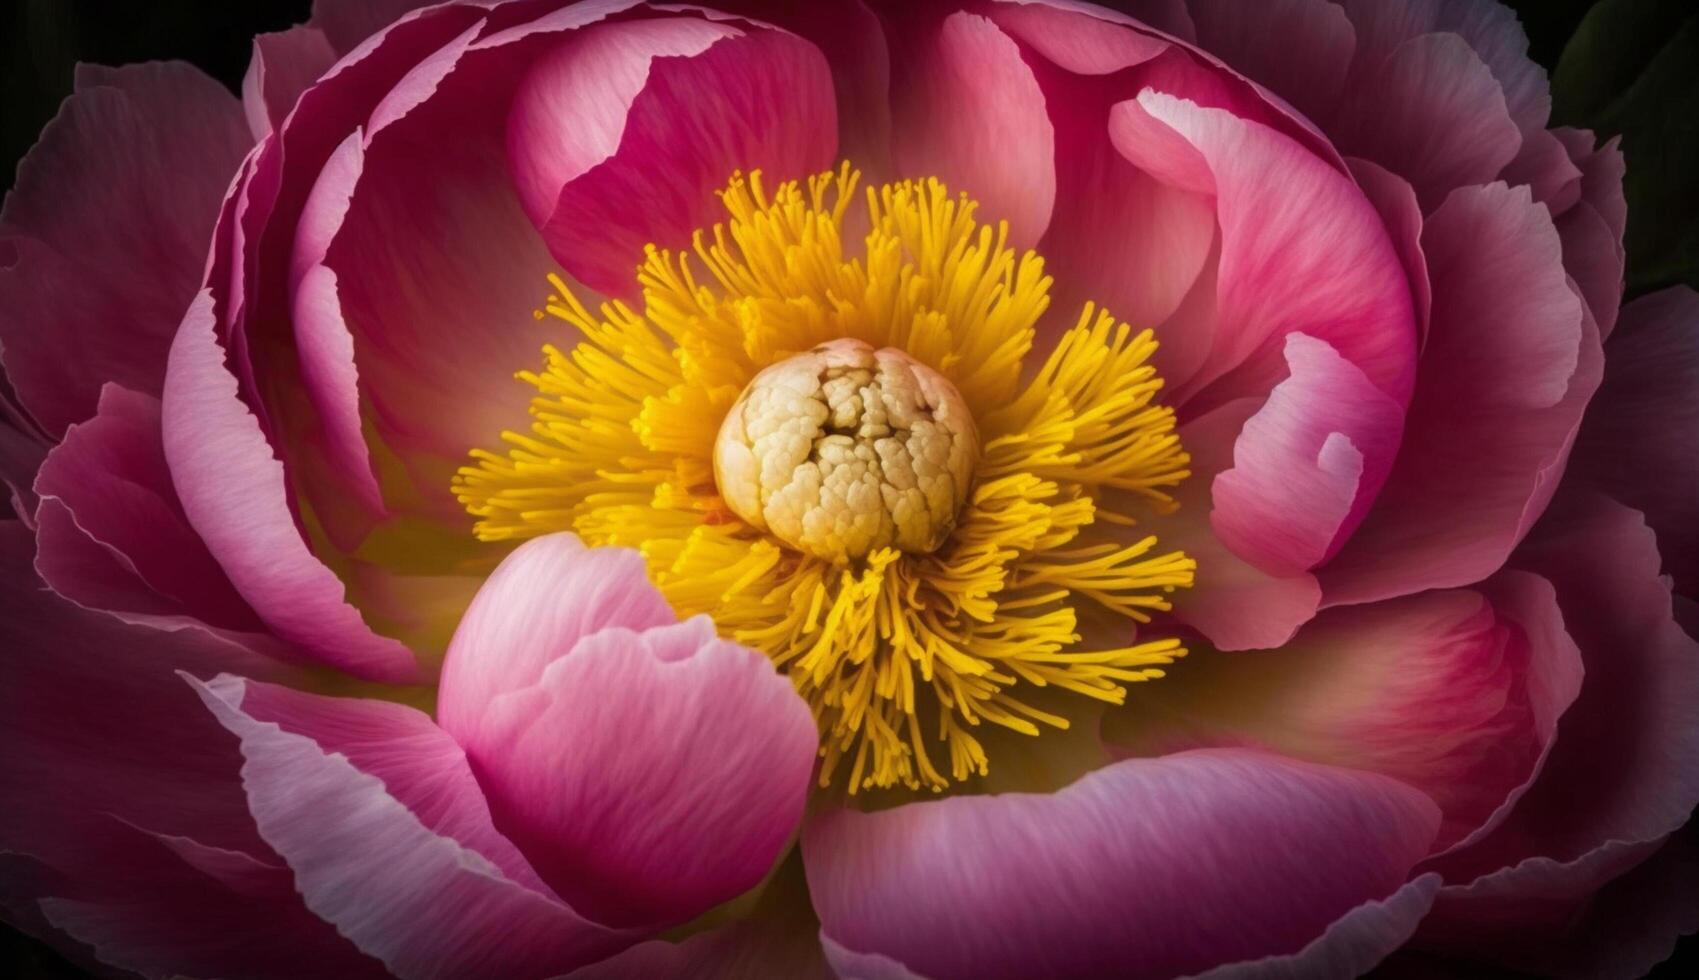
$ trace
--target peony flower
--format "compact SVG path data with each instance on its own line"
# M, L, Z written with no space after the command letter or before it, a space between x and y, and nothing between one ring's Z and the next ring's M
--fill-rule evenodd
M258 38L240 100L183 64L90 68L23 165L5 207L0 343L8 383L0 455L16 518L5 523L0 846L7 920L100 972L154 976L1309 976L1480 962L1532 972L1631 975L1664 957L1695 906L1677 832L1699 799L1699 646L1676 620L1692 613L1699 298L1684 287L1622 300L1623 156L1585 131L1547 128L1550 96L1512 14L1486 1L1218 3L717 4L321 0L311 24ZM1664 915L1620 915L1646 894Z

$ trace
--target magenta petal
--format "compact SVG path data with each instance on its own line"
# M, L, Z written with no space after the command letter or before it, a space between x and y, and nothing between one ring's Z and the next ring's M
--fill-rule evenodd
M258 831L294 870L296 885L309 908L402 978L448 978L466 976L546 977L603 957L629 942L631 937L586 921L556 899L507 878L494 863L462 842L433 830L380 779L312 737L255 716L244 707L246 683L225 676L210 684L192 683L215 718L241 741L243 784ZM398 743L386 749L379 742L371 746L394 775L413 768L405 753L423 747L428 761L420 775L453 776L452 769L437 768L441 753L416 741L426 719L368 707L358 700L316 699L309 710L298 695L289 706L272 699L269 707L303 729L327 726L330 738L347 740L346 728L364 728L376 722Z
M154 63L80 73L78 92L67 100L22 164L0 219L6 241L0 248L0 344L9 381L28 412L51 436L94 413L101 386L109 380L150 395L159 392L171 337L198 284L219 202L250 142L238 103L215 81L185 63Z
M301 92L319 78L336 60L336 53L322 32L312 27L298 26L285 31L260 34L253 39L253 53L241 90L244 111L250 131L257 141L277 128L292 109Z
M1410 939L1429 910L1441 883L1439 875L1425 874L1405 884L1386 899L1364 903L1333 922L1321 936L1297 953L1223 965L1197 975L1196 980L1321 980L1325 978L1348 980L1362 976Z
M837 810L820 815L805 830L803 845L811 892L826 934L849 951L882 954L927 977L1084 976L1168 977L1238 960L1298 952L1354 907L1393 894L1434 837L1439 812L1423 794L1392 779L1239 750L1206 750L1161 758L1122 761L1090 774L1063 790L1047 795L960 796L872 813Z
M1370 161L1353 158L1347 161L1352 174L1365 196L1379 213L1402 263L1411 288L1419 345L1425 342L1431 317L1432 293L1426 259L1420 241L1424 220L1413 189L1408 182Z
M346 54L411 10L431 5L438 0L313 0L310 26L322 31L332 44L338 54Z
M403 683L418 676L412 653L398 641L375 634L345 600L343 584L309 550L290 511L281 464L274 457L256 419L239 398L236 380L225 367L224 352L214 333L211 293L203 291L191 306L174 345L165 384L162 427L165 453L186 515L236 589L277 636L301 646L307 654L361 677Z
M189 523L179 504L161 442L161 414L158 400L111 384L102 393L97 416L70 429L44 462L34 485L42 500L52 502L38 547L37 569L58 592L84 604L119 612L191 617L212 626L253 632L263 628ZM133 585L117 593L80 577L78 570L87 567L90 546L108 554L108 568L124 573ZM55 540L67 543L65 551L50 546Z
M577 908L605 923L656 926L689 918L754 886L770 868L801 816L817 745L815 725L804 703L763 656L717 638L706 616L679 623L645 576L641 557L624 549L586 549L569 533L529 541L508 557L480 591L451 643L442 683L441 722L465 747L499 828L519 845L546 881Z
M1605 377L1584 421L1571 466L1573 474L1644 513L1657 538L1665 572L1673 576L1677 593L1699 597L1699 497L1693 490L1699 483L1699 294L1686 287L1675 287L1637 299L1623 308L1621 329L1607 345Z
M923 35L901 49L894 63L893 157L898 174L905 177L938 177L954 191L964 191L981 203L980 220L1009 222L1011 244L1017 248L1032 247L1048 228L1056 194L1055 135L1041 92L1015 41L988 18L960 10L938 22L912 27Z
M1246 423L1234 446L1234 466L1217 474L1213 483L1211 523L1221 540L1238 555L1274 575L1291 575L1315 567L1333 554L1362 519L1391 468L1403 422L1402 407L1370 383L1358 369L1327 344L1299 332L1287 335L1284 352L1291 375L1272 390L1266 403Z
M1330 603L1356 602L1475 582L1495 571L1534 521L1554 491L1585 406L1597 385L1603 363L1595 326L1564 272L1560 239L1545 207L1533 201L1529 190L1496 184L1456 191L1429 219L1421 237L1433 281L1433 315L1401 450L1384 492L1348 544L1321 573Z
M790 33L761 28L748 31L686 18L600 25L569 38L535 64L516 93L508 122L507 148L520 194L558 263L592 289L607 295L635 296L635 272L649 243L668 248L688 248L691 233L718 220L724 211L714 194L735 171L761 169L770 186L831 167L836 149L836 107L830 70L819 50Z

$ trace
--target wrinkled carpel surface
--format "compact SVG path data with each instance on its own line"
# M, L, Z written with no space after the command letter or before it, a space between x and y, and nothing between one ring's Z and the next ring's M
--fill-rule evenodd
M0 462L18 517L3 528L0 834L6 918L92 965L157 975L661 975L684 968L850 976L1169 975L1273 969L1309 976L1355 976L1391 955L1484 958L1514 969L1636 975L1699 916L1677 831L1699 797L1699 690L1692 602L1693 483L1699 298L1676 288L1622 306L1622 156L1583 131L1547 128L1548 88L1508 10L1463 0L1138 3L1133 16L1063 2L691 9L633 3L322 3L310 25L259 38L241 101L182 64L81 69L76 93L23 164L0 221L0 350L7 376ZM450 486L468 451L525 418L529 391L512 378L557 337L531 317L556 272L581 296L634 302L646 244L681 252L718 219L727 176L759 169L775 183L829 170L846 158L874 183L931 175L967 193L1056 279L1029 363L1036 365L1089 298L1161 342L1153 358L1192 464L1173 511L1137 525L1198 562L1170 617L1193 653L1092 723L986 750L1006 763L960 793L807 807L819 738L807 705L762 655L671 609L636 553L551 534L518 546L481 542Z

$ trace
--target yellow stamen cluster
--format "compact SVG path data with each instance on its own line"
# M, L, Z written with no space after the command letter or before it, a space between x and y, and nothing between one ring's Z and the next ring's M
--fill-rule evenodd
M1023 389L1022 364L1050 298L1041 258L1007 245L1007 227L978 224L973 201L929 179L867 189L865 215L851 215L859 175L848 167L766 193L758 173L734 177L721 196L731 220L696 236L691 252L676 255L650 246L638 274L645 310L612 301L593 316L557 276L546 313L574 326L582 338L569 349L545 346L546 367L519 376L538 389L530 432L504 432L505 454L476 450L454 486L485 540L510 540L570 529L592 543L632 546L646 555L652 578L681 614L710 612L722 634L769 654L811 706L822 733L822 787L846 764L849 790L903 786L936 790L989 769L976 728L986 721L1028 735L1070 723L1023 700L1022 688L1054 686L1105 702L1121 703L1127 683L1153 678L1184 652L1173 638L1082 649L1079 602L1143 623L1193 578L1194 561L1128 532L1138 507L1171 508L1170 489L1188 475L1170 409L1152 403L1162 383L1148 361L1156 342L1088 305ZM969 492L946 539L928 554L881 547L846 563L799 552L739 519L716 488L713 455L720 426L751 380L766 368L842 337L904 352L952 384L974 419L979 449ZM852 217L866 220L861 254L845 254L845 225Z

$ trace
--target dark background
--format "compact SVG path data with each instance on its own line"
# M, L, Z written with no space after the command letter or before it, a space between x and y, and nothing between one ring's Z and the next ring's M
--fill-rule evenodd
M1552 124L1589 127L1603 136L1621 134L1628 161L1628 290L1630 297L1681 281L1699 288L1699 4L1691 0L1508 0L1529 35L1531 56L1552 74L1554 105ZM16 165L71 88L76 62L112 64L161 59L186 59L239 92L254 34L282 29L308 19L311 0L238 3L177 0L0 0L0 169L9 190ZM24 980L71 978L83 975L35 941L0 925L0 974ZM1689 937L1653 977L1699 976L1699 937Z

